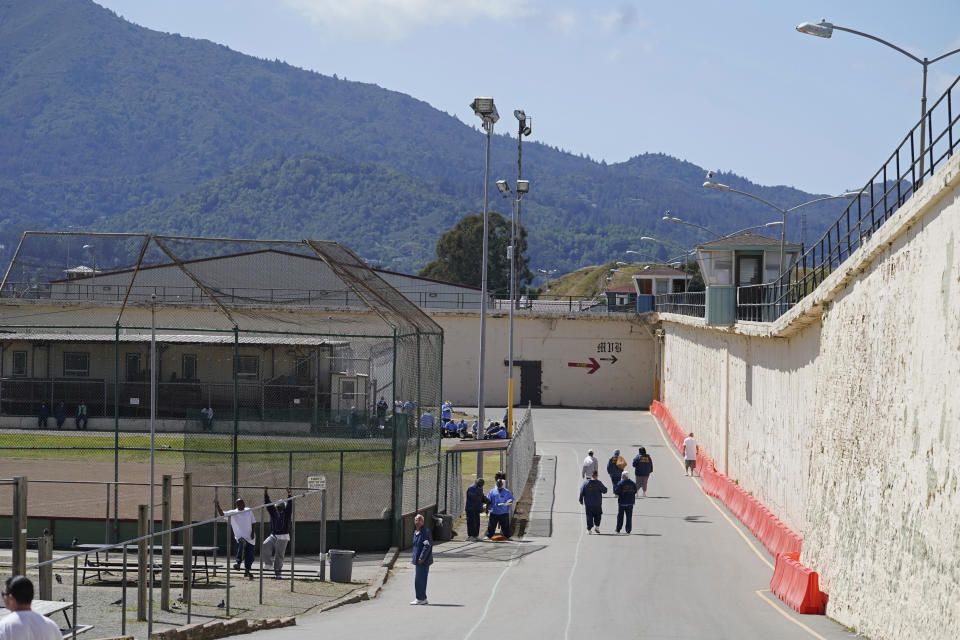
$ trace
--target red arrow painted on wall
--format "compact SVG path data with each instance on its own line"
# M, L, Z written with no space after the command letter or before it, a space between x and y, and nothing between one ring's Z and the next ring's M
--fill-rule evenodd
M569 362L568 365L570 367L583 367L589 369L588 374L592 374L596 372L600 367L599 362L595 358L591 357L589 358L590 362L589 363Z

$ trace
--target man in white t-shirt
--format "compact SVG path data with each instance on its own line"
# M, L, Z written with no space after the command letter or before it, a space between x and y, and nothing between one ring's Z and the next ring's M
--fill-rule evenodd
M682 444L682 448L684 453L685 465L685 475L693 475L695 471L698 450L698 446L694 436L693 432L690 432L687 438L685 438Z
M599 471L598 461L594 456L594 451L590 449L586 458L584 459L582 467L582 479L589 480L592 478L593 473Z
M236 560L234 568L238 570L243 563L246 577L252 580L253 576L251 571L255 553L255 529L255 516L251 510L246 509L244 500L239 498L236 501L236 509L224 512L218 502L214 502L218 516L229 516L231 524L237 545Z
M12 576L5 581L2 595L4 606L12 612L0 621L0 640L62 640L62 634L56 623L31 609L34 593L34 588L32 582L24 576Z

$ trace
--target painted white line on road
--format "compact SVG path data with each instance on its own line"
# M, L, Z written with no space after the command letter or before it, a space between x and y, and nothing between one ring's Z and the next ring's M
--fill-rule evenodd
M764 595L764 590L758 590L754 592L765 602L775 609L779 613L806 631L819 640L827 640L822 636L792 616L787 613L776 603Z
M567 619L564 634L564 640L568 640L569 632L572 621L573 604L572 599L573 581L578 562L580 555L581 544L584 536L585 527L580 527L580 534L575 552L574 560L568 579L568 608ZM574 460L576 461L578 456L577 452L571 448Z
M496 594L498 586L506 574L515 564L517 553L521 547L515 544L516 548L507 565L501 573L491 589L490 594L484 608L482 615L468 633L464 636L464 640L468 640L481 625L484 621L489 611L493 599ZM502 544L500 543L490 542L493 544Z
M771 571L775 570L774 566L763 553L761 553L753 543L725 512L718 506L717 501L703 490L702 483L695 483L708 501L734 529L763 563L767 565ZM674 448L673 444L667 437L664 428L658 419L651 414L657 424L659 433L676 460L683 466L683 462Z

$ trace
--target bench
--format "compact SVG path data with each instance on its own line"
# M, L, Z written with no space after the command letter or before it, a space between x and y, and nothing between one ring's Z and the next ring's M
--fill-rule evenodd
M61 629L62 638L72 638L93 628L93 625L79 625L75 628L71 627L72 623L66 611L74 606L74 602L62 601L55 601L34 599L31 603L31 610L46 617L50 617L54 614L61 611L65 614L66 628ZM4 607L0 606L0 618L10 612Z
M90 558L90 553L85 553L81 583L85 582L88 573L96 573L97 581L101 579L101 573L109 573L113 570L118 569L122 570L124 566L122 550L116 548L107 550L100 550L103 545L86 543L75 545L74 549L93 552L94 558ZM193 545L191 566L192 582L197 584L201 571L206 581L209 584L210 568L208 557L216 555L218 547L212 546ZM138 570L137 545L127 545L128 551L127 569ZM183 555L183 545L171 545L170 549L172 554ZM155 559L162 554L163 545L154 545L153 549ZM155 573L160 571L161 567L155 565L152 569ZM111 552L120 558L115 560L110 559ZM217 568L214 563L213 570L215 577ZM198 563L201 556L203 560L203 564ZM182 562L178 567L183 568ZM104 553L103 559L99 556Z

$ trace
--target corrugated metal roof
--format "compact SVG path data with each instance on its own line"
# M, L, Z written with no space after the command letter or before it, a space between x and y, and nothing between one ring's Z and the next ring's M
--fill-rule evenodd
M697 248L718 249L772 248L780 246L780 240L764 236L750 232L744 232L738 234L698 244ZM784 243L785 250L795 250L800 248L798 244Z
M114 333L79 333L0 332L0 340L9 341L76 342L113 342L116 338ZM301 345L312 346L349 344L349 341L331 339L319 336L289 335L253 335L241 333L238 338L239 345ZM232 334L178 334L158 333L156 339L158 343L191 344L233 344L234 338ZM150 342L151 338L150 333L128 333L120 335L119 340L125 343L137 343Z

